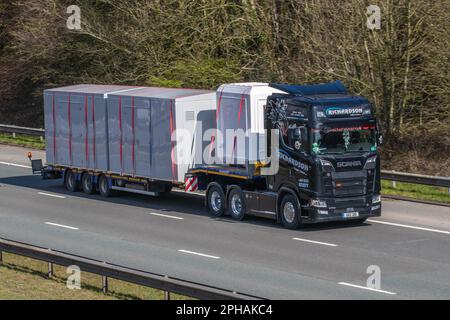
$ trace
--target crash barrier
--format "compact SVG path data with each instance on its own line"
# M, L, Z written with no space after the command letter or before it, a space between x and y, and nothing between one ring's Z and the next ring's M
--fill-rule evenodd
M104 293L108 293L108 279L111 278L131 283L161 290L165 292L164 296L166 300L170 300L170 294L174 293L193 298L205 300L261 300L262 298L232 291L170 277L166 275L157 274L105 262L50 249L4 239L0 239L0 266L3 262L3 252L7 252L13 254L47 262L48 264L48 276L53 277L53 264L67 267L74 266L78 267L81 271L96 274L102 276L102 289Z

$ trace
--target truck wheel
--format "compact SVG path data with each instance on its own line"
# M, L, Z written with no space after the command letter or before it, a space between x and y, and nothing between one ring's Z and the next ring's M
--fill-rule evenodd
M231 190L228 196L228 207L231 217L236 220L243 220L246 210L244 195L244 194L241 188L236 188Z
M98 187L100 195L104 197L109 197L112 195L112 191L109 186L108 180L106 176L102 175L99 180Z
M223 190L219 186L215 185L209 189L207 196L207 202L210 213L214 216L217 217L223 216L224 212L225 202L225 196Z
M298 202L294 196L290 194L286 194L281 203L280 210L282 221L285 228L290 229L297 229L300 225L300 218L299 220L300 212Z
M78 182L76 178L76 174L70 170L69 169L66 173L65 180L65 185L67 190L72 192L76 192L78 189Z
M94 184L92 180L92 176L90 174L87 173L83 174L81 182L82 188L85 194L93 194L95 190L94 188Z

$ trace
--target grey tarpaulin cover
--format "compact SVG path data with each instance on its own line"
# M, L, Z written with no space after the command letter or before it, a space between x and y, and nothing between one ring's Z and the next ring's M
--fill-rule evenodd
M181 156L180 152L196 152L195 144L203 144L202 140L196 142L197 119L202 121L201 131L215 126L216 92L203 90L121 86L109 85L76 85L67 87L45 90L44 94L47 164L56 165L171 181L184 181L184 175L195 162L186 163L177 161ZM175 141L171 141L171 135L177 129L184 129L192 133L191 139L177 135Z

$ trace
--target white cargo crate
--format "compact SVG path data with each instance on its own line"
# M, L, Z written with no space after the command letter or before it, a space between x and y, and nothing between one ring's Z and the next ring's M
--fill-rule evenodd
M276 89L270 87L268 83L263 83L253 82L251 83L245 83L227 84L220 86L217 92L217 127L219 132L217 138L217 153L223 157L222 160L225 164L245 164L258 162L266 160L266 138L264 112L267 101L267 97L274 93L284 93ZM235 130L240 130L234 135L226 132L230 129ZM240 133L245 132L244 137Z

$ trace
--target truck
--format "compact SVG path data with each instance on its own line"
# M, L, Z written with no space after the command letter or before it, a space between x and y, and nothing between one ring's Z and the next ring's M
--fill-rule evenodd
M81 190L88 194L98 192L106 198L118 192L130 192L154 196L169 192L174 188L184 192L195 192L205 194L205 206L213 217L228 215L234 220L241 220L248 216L258 216L272 219L289 229L296 229L307 224L334 221L364 222L367 218L381 215L380 155L379 148L382 139L373 106L366 98L350 93L340 81L310 85L297 85L259 82L226 84L220 86L217 91L189 89L92 85L80 85L44 90L47 165L40 169L43 179L63 179L65 187L72 192Z

